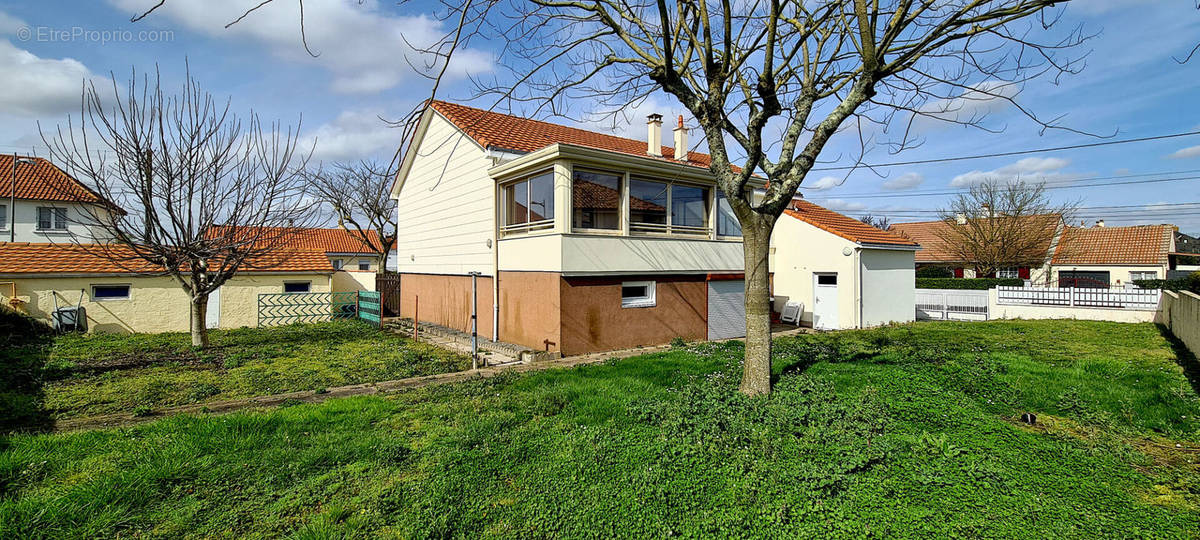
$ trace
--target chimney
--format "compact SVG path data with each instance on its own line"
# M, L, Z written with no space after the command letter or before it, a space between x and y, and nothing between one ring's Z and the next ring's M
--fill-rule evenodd
M661 147L662 135L661 137L662 121L662 115L658 114L650 114L647 118L648 135L647 144L647 153L652 156L662 157Z
M981 206L981 213L988 218L993 217L992 211L990 205L984 202Z
M1101 219L1096 222L1095 226L1101 228L1105 227L1105 221L1102 219Z
M960 225L964 225L967 223L967 219L965 214L961 213L956 213L955 215L956 223Z
M674 131L674 159L681 161L688 161L688 144L687 131L684 125L683 115L679 115L678 120L678 124Z

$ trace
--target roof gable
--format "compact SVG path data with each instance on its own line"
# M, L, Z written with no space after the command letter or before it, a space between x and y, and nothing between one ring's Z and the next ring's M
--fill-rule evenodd
M113 208L117 207L44 158L32 158L17 156L18 160L32 159L33 163L17 163L14 171L14 155L0 155L0 193L7 197L11 196L20 199L82 203L105 204Z
M918 243L912 240L891 232L883 230L804 200L795 200L792 208L785 210L785 214L791 217L808 223L818 228L859 244L918 247Z

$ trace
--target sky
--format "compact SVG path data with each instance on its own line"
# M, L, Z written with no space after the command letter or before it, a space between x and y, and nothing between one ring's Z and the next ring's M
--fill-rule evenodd
M316 162L391 159L401 144L401 132L384 121L399 119L429 94L430 82L418 73L424 66L412 47L428 43L446 29L435 15L435 3L340 0L305 0L305 27L311 55L302 46L297 2L277 0L229 28L224 27L257 0L172 0L140 22L129 21L158 0L45 0L37 2L0 0L0 72L7 74L0 88L0 152L47 155L41 135L79 116L82 81L126 84L131 74L161 73L166 86L178 86L188 71L207 91L231 102L233 110L298 127ZM892 155L884 148L873 148L862 160L875 164L1021 151L1200 131L1200 58L1178 63L1200 40L1200 12L1192 1L1076 0L1066 7L1061 24L1078 25L1097 35L1081 48L1087 54L1084 71L1055 80L1043 78L1025 85L1017 101L1043 117L1061 117L1060 124L1104 139L1063 130L1043 130L1010 105L997 102L970 105L986 108L989 131L935 122L919 123L920 146ZM1077 222L1104 219L1107 225L1173 223L1192 235L1200 232L1200 135L1145 142L937 163L811 172L800 190L810 200L856 217L868 213L887 216L894 222L936 219L936 210L946 206L954 193L984 179L1046 181L1055 201L1079 204ZM493 73L501 52L495 44L479 43L459 52L439 93L441 98L472 103L470 76ZM655 111L670 119L685 111L669 97L656 94L613 121L583 125L640 139L645 136L644 115ZM846 132L835 137L821 157L823 168L851 164L857 156L856 136ZM664 143L670 145L670 129L664 129Z

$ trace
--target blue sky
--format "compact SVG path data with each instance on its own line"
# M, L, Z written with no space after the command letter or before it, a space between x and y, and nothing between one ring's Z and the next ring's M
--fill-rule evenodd
M300 45L297 3L280 0L229 29L222 27L254 2L243 0L174 0L142 22L130 23L131 14L154 4L155 0L102 0L22 2L0 0L0 70L8 75L0 91L0 152L47 154L37 130L62 123L68 114L78 115L81 80L114 74L124 82L132 69L147 73L159 68L170 85L182 80L186 58L194 77L215 96L231 96L235 111L253 109L266 119L302 124L306 143L315 143L317 160L389 159L401 142L399 130L388 128L379 118L397 119L428 94L429 82L413 72L405 57L421 62L407 44L427 43L443 29L433 15L433 4L340 0L305 1L309 45L320 56L311 58ZM1175 223L1185 232L1200 233L1200 204L1190 209L1157 205L1200 202L1200 180L1159 181L1171 177L1200 176L1200 135L1152 142L988 159L843 172L812 172L801 191L812 200L856 216L869 212L893 215L893 221L917 221L948 201L945 192L984 178L1043 179L1055 185L1054 198L1079 201L1088 223L1103 217L1108 224ZM1084 72L1058 81L1038 80L1025 86L1019 102L1046 117L1065 115L1063 124L1091 133L1115 134L1121 139L1200 130L1200 57L1182 65L1175 62L1200 40L1200 13L1192 2L1147 2L1135 0L1084 0L1070 3L1062 22L1101 33L1084 46L1090 52ZM1063 131L1039 132L1039 127L1011 108L990 103L988 125L1004 130L997 134L957 126L925 123L921 131L923 145L894 156L878 148L864 158L872 163L929 159L1097 142L1092 138ZM492 71L496 52L479 43L459 56L442 96L452 100L471 94L467 76ZM627 113L630 123L602 128L633 137L644 137L643 115L657 111L670 118L683 111L667 97L653 97ZM828 148L822 159L844 162L855 155L852 137L844 134ZM1153 182L1107 186L1096 183L1132 180Z

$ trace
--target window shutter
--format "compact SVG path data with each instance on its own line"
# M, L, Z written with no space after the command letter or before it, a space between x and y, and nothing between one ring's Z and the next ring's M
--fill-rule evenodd
M1023 266L1018 268L1018 275L1020 279L1030 279L1031 273L1029 266Z
M962 268L955 268L954 271L954 277L957 278L963 278L964 276L964 269Z

